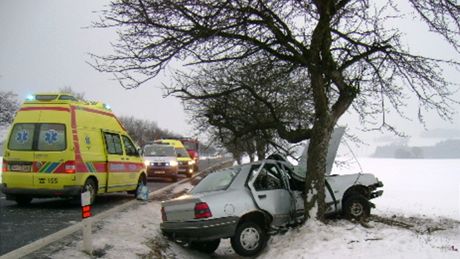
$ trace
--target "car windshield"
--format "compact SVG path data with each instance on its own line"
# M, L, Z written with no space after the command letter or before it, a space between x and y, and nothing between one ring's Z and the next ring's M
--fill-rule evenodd
M169 157L176 156L176 154L174 148L174 147L167 145L146 145L144 148L144 156L156 156Z
M204 178L192 189L191 193L193 194L207 192L223 190L227 189L238 174L241 170L241 167L232 167L217 171L208 175Z

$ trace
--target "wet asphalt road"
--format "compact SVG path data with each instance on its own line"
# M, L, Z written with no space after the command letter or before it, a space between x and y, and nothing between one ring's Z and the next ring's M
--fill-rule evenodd
M56 198L50 199L34 199L31 204L25 207L20 207L13 201L7 201L2 193L0 195L0 256L30 243L81 221L81 209L79 200L69 200ZM106 194L98 196L95 203L92 208L93 215L109 209L133 199L133 195L129 195L125 193L115 193L113 194ZM172 183L168 180L159 180L149 181L149 190L154 191ZM217 160L204 160L200 162L200 168L204 169L220 161Z

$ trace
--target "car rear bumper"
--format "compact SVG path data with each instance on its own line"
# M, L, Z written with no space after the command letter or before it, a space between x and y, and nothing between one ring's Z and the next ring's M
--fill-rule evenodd
M61 189L50 189L36 188L38 189L32 188L10 188L4 183L0 185L1 192L7 195L7 198L11 198L16 195L23 195L40 198L52 197L75 196L80 195L81 191L81 186L66 186Z
M178 222L164 222L160 224L160 228L163 234L168 237L175 240L188 241L212 240L220 238L227 238L233 236L239 221L239 217L227 217L225 218L213 219L200 221Z

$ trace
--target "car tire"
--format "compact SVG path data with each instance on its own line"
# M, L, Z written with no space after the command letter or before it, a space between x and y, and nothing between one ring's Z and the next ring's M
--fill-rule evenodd
M252 221L245 221L240 224L237 228L234 235L231 239L231 244L236 253L242 256L254 256L258 254L266 245L268 237L266 231L262 229L260 225Z
M177 182L178 179L177 176L175 176L171 178L173 182Z
M87 191L91 192L90 193L90 204L88 205L93 205L96 199L97 191L97 185L94 179L90 178L88 178L85 183L83 187L81 192L83 193Z
M214 239L216 240L204 241L192 241L190 244L190 248L191 248L198 251L209 254L213 253L218 247L220 243L220 239Z
M370 215L370 210L371 208L369 202L363 195L356 194L350 196L346 198L343 204L343 209L342 211L343 215L346 219L353 220L362 220L367 219Z
M19 206L25 206L29 205L33 198L29 196L28 196L19 195L14 198L16 202Z

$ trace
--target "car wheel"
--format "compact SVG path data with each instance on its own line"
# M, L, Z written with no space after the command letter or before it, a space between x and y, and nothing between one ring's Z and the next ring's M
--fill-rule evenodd
M369 202L364 196L360 195L352 195L345 199L343 206L343 214L346 219L353 220L360 220L368 218L370 214L370 207Z
M171 178L173 182L177 182L178 179L177 176L174 176Z
M14 198L16 202L19 206L25 206L29 205L32 200L32 197L28 196L24 196L20 195Z
M97 192L97 185L94 179L90 178L88 178L85 183L82 190L82 193L88 191L90 194L90 205L94 204L96 198Z
M231 244L236 253L242 256L254 256L258 254L265 246L267 241L267 236L266 232L262 229L260 225L251 221L247 221L240 224L237 228L235 234L231 239Z
M210 254L214 252L218 247L220 243L220 239L215 239L217 240L203 241L193 241L189 244L191 248L201 252Z

